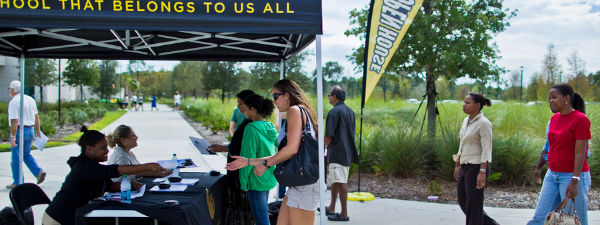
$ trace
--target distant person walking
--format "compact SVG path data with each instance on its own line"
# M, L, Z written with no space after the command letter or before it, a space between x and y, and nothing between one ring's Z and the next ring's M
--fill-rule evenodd
M180 103L181 99L181 96L180 96L178 91L176 91L176 93L174 97L174 108L173 110L179 111L180 110L180 106L179 106L181 102Z
M137 106L137 102L138 100L136 94L134 93L132 97L132 103L131 105L133 110L134 108L136 112L138 110Z
M125 109L129 107L129 99L127 94L125 94L125 96L124 101L125 99L124 106L123 105L122 109Z
M152 101L151 106L151 110L152 112L154 108L156 108L158 112L158 109L156 103L157 99L155 94L153 92L152 96L153 95L151 99Z
M140 92L138 103L138 108L141 108L142 111L144 111L143 108L143 96Z
M484 198L484 194L487 178L490 172L490 164L492 161L492 124L484 115L481 111L484 106L492 106L491 101L479 93L469 93L465 98L463 106L463 113L470 115L464 119L460 134L460 146L457 154L455 158L456 164L454 175L457 182L457 196L460 207L466 216L466 225L496 225L498 223L488 216L483 209Z
M352 163L359 164L360 160L355 144L355 115L352 109L345 105L345 91L339 86L335 86L330 89L328 96L329 104L335 106L329 112L327 116L324 141L327 148L328 171L327 182L331 184L331 190L332 198L329 207L326 207L326 215L328 215L328 220L333 221L349 221L347 210L347 202L348 190L347 186L349 173L349 168ZM335 207L338 194L340 199L341 209L341 213L335 213Z
M533 219L527 225L539 225L544 224L546 214L554 210L554 203L558 197L561 201L566 198L570 198L574 200L576 210L582 225L588 225L588 220L587 215L588 195L591 185L591 178L589 165L587 163L586 156L591 136L591 122L585 114L585 101L579 94L574 92L573 88L567 84L559 84L552 87L549 93L549 103L552 110L557 113L552 116L548 132L548 141L549 145L548 154L548 162L549 168L546 173ZM574 201L569 201L567 208L572 205Z
M45 180L46 174L38 165L36 161L30 153L33 139L35 133L35 137L40 137L40 124L36 102L31 96L24 95L23 102L23 117L21 118L23 123L23 161L32 173L37 179L37 184L41 184ZM12 98L8 107L8 115L10 130L11 162L11 166L13 178L13 183L6 186L7 189L12 189L19 185L21 176L19 168L19 140L21 133L19 126L20 98L19 94L21 85L20 81L11 81L9 88L9 93Z

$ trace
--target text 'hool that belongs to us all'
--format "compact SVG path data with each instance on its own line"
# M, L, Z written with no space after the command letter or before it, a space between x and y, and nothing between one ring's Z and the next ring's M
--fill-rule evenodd
M272 14L294 14L293 6L289 2L257 4L250 2L203 2L181 1L143 1L121 0L0 0L0 9L8 9L12 8L17 9L49 10L54 9L80 11L104 11L127 12L137 12L188 13L224 13L231 11L238 13L246 13L251 14L255 13ZM54 2L60 2L57 4L51 4Z

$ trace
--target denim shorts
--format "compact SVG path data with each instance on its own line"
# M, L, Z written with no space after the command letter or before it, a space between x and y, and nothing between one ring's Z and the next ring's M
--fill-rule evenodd
M304 210L311 211L315 211L320 204L319 187L319 180L316 183L308 185L294 187L290 187L287 192L286 195L288 198L286 203L288 207L294 208L298 208Z

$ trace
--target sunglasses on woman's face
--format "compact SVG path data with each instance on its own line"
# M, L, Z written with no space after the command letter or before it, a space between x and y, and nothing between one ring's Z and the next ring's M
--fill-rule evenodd
M285 92L281 92L283 93L278 93L272 94L273 99L276 101L278 98L280 96L285 94Z

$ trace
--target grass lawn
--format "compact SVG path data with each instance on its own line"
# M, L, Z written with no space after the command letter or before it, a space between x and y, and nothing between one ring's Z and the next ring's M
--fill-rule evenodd
M45 146L46 150L48 148L62 146L67 145L70 143L62 142L58 142L55 141L51 142L47 142ZM10 144L0 144L0 152L9 152L11 151ZM32 146L32 150L36 150L38 148L36 148Z
M88 128L90 130L97 130L99 131L107 126L119 118L127 112L126 110L118 110L120 111L115 111L107 112L103 118L99 121L95 123ZM83 133L79 132L65 137L60 141L69 142L77 142Z

